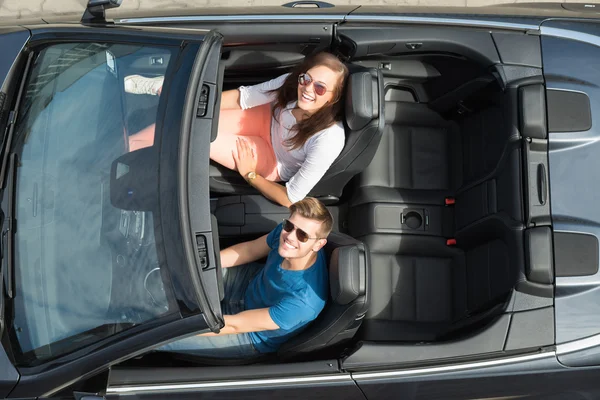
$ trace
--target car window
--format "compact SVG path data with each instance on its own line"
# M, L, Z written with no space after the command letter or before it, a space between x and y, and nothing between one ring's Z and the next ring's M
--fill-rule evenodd
M158 179L148 179L150 172L131 168L125 157L133 155L151 171L158 169L160 139L151 132L132 147L132 135L156 122L161 98L155 95L125 93L123 81L126 76L137 74L147 77L163 76L178 49L101 43L67 43L47 47L38 53L27 82L14 140L14 150L19 156L16 181L15 292L13 320L11 333L20 365L31 365L60 356L96 342L108 336L177 311L166 268L161 268L164 259L159 226ZM136 195L134 181L142 179L144 186L143 194ZM122 201L124 189L127 196L138 201Z

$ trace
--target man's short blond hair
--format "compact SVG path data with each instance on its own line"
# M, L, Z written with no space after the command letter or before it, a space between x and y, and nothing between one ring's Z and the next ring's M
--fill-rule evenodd
M291 217L295 213L305 218L315 220L321 222L321 237L326 239L333 227L333 217L330 212L321 201L312 197L306 197L304 199L294 203L289 207Z

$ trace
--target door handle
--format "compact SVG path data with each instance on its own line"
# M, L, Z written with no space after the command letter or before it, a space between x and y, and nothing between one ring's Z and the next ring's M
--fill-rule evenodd
M298 0L300 1L295 1L284 4L283 7L293 8L300 7L304 7L325 8L330 8L335 7L335 5L330 3L320 1L304 0Z
M537 180L538 200L541 205L545 205L547 198L547 183L546 170L543 164L538 164L537 173Z

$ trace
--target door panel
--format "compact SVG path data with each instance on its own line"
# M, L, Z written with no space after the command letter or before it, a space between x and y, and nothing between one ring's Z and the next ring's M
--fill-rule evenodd
M557 362L554 352L549 352L529 355L494 359L469 363L379 372L352 373L353 377L369 400L374 400L396 398L410 400L464 400L487 399L538 399L563 400L596 398L600 392L595 381L599 369L576 371L566 368Z
M9 346L21 378L11 397L51 395L62 386L107 369L111 364L134 356L175 338L211 328L203 314L215 314L209 304L219 302L214 268L208 273L183 259L181 222L190 216L180 212L177 160L184 107L190 84L198 83L208 75L191 80L198 52L203 50L209 56L199 63L219 63L220 41L215 51L207 53L203 40L206 32L167 30L88 27L71 25L62 27L32 27L32 37L24 51L32 55L30 73L23 82L19 116L11 125L5 151L20 159L14 164L16 219L14 270L15 293L3 345ZM125 93L124 78L132 74L166 76L160 96ZM205 218L209 216L209 195L198 193L195 204L206 202ZM208 238L212 237L210 217L201 232ZM212 276L203 285L215 289L207 295L200 284L210 272ZM2 208L6 209L8 193L5 189ZM216 254L205 254L213 266ZM190 284L192 275L200 282L196 287ZM212 251L212 239L205 250Z
M107 393L107 399L137 399L142 400L171 398L184 399L226 398L231 399L253 398L268 399L335 399L366 400L349 375L339 372L337 359L324 361L302 362L283 364L272 364L220 367L151 368L137 368L117 367L111 371Z

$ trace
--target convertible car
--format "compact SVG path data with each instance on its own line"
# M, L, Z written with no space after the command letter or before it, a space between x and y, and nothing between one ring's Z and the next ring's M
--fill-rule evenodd
M434 8L338 6L312 0L250 9L163 10L132 15L117 8L119 0L91 0L81 19L57 16L0 26L1 240L0 329L0 398L123 399L282 398L291 399L587 399L600 397L600 206L600 129L592 123L600 114L600 25L594 4L528 4L474 8ZM351 73L344 95L346 147L311 194L325 202L337 219L328 241L330 298L316 321L274 353L244 360L212 359L156 351L165 343L200 332L217 332L224 325L220 302L224 294L218 249L268 233L288 212L254 192L237 174L210 163L209 148L217 133L221 91L260 82L287 72L307 56L320 51L333 52L347 64ZM160 97L126 93L125 76L166 76ZM157 123L153 142L140 146L130 136L151 123Z

